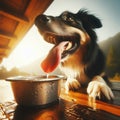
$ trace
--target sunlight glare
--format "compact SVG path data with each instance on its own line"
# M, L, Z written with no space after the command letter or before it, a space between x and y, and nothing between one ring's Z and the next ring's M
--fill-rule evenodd
M52 45L44 41L40 34L39 33L35 25L33 25L33 26L28 32L18 45L10 55L9 57L4 59L2 63L2 65L3 65L9 70L14 67L17 67L18 68L22 66L27 65L36 60L40 58L45 56L48 52L49 50L52 46Z

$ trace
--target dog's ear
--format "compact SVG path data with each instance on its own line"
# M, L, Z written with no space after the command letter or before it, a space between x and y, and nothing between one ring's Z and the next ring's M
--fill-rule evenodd
M100 19L95 16L91 14L88 14L88 11L84 10L79 10L77 14L78 17L79 15L79 19L82 21L83 25L87 26L87 27L91 28L95 29L93 28L98 28L102 27L102 23L101 23Z

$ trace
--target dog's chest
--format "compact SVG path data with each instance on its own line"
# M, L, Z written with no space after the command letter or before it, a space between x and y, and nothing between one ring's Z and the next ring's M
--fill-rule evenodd
M61 71L68 77L76 78L77 76L81 76L80 75L82 68L79 63L79 62L71 59L70 60L66 60L62 62L61 61L60 67Z
M61 64L60 68L63 73L68 77L66 78L76 79L77 80L82 84L87 84L90 80L89 79L84 72L84 67L78 66L80 65L70 66L62 66Z
M74 69L67 67L63 67L61 66L60 68L63 73L68 77L75 78L79 75L80 75L80 71L78 71Z

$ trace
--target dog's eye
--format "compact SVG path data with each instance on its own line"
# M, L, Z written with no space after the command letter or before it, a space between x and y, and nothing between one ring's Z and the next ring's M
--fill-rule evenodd
M70 16L63 15L62 17L64 21L74 22L73 21L75 20Z
M69 21L73 22L75 20L73 18L69 16L67 19L67 21Z

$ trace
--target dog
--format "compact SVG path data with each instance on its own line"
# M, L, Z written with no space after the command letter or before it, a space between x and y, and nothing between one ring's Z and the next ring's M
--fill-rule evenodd
M86 90L90 98L96 99L97 98L101 99L101 94L105 94L104 95L108 100L112 100L114 97L113 93L109 85L109 81L104 73L105 65L105 58L103 53L99 47L97 43L97 37L96 33L94 29L102 27L102 24L100 19L93 14L90 14L88 10L80 9L77 13L73 13L68 11L64 11L63 13L58 16L48 16L43 14L36 16L35 21L35 25L37 26L38 30L43 37L45 41L46 41L55 45L49 53L48 55L42 64L42 68L43 68L45 72L52 72L59 64L61 69L67 77L67 80L65 84L66 91L73 90L75 91L80 89L80 87L86 87Z

